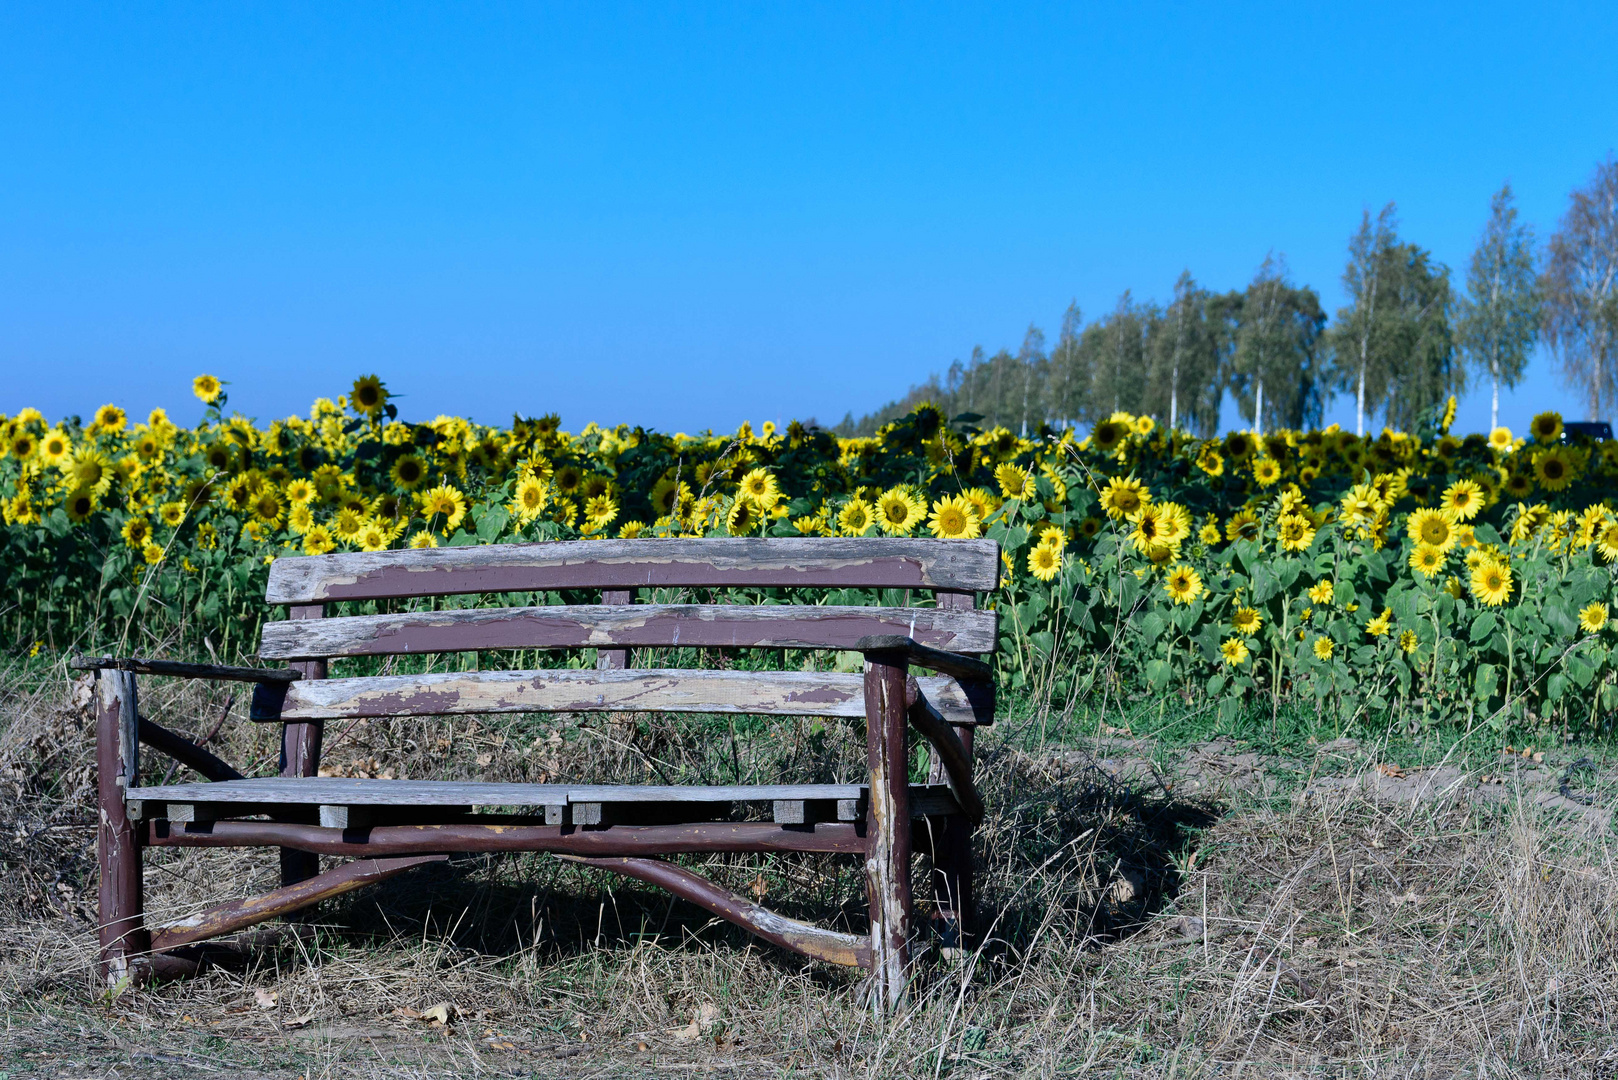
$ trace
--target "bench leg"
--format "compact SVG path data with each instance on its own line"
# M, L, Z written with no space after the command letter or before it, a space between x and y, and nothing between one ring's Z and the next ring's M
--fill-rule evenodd
M952 815L946 822L935 841L932 868L933 895L941 924L938 928L945 948L963 947L973 922L973 875L971 843L973 827L964 815ZM955 731L970 756L972 749L974 730L971 726L956 726ZM935 755L934 767L928 783L943 783L943 770Z
M912 847L906 745L907 725L906 686L907 666L902 659L888 663L877 657L867 659L864 675L870 793L868 801L866 872L871 924L871 1001L879 1016L897 1009L905 1000L909 971L909 942L912 905L910 874Z
M144 924L141 850L134 829L126 814L125 790L138 777L138 718L134 673L103 668L98 675L97 714L97 751L99 816L98 831L100 972L109 987L135 974L135 962L150 952L150 936Z
M323 729L322 722L284 724L279 772L282 777L312 777L318 775ZM314 877L319 871L319 857L311 853L283 847L280 852L281 882L284 888ZM329 671L326 660L312 660L291 665L300 671L303 679L325 679ZM315 619L324 617L324 604L290 605L287 616L293 620ZM300 823L315 824L314 819Z

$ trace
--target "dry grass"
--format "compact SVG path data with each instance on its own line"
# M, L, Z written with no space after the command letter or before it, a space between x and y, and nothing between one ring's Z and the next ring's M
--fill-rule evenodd
M64 678L42 684L2 683L0 886L0 1072L12 1076L331 1076L392 1077L576 1075L901 1076L1214 1075L1245 1063L1265 1075L1618 1075L1618 882L1610 838L1533 807L1529 780L1503 786L1506 798L1388 803L1352 789L1297 799L1291 763L1274 763L1269 781L1187 802L1094 765L1085 746L1030 748L1009 728L982 739L984 788L995 813L980 842L985 944L958 964L928 953L912 1010L881 1026L859 1005L855 977L773 951L663 895L541 856L470 859L422 870L319 910L317 921L190 981L108 995L92 979L94 879L89 723ZM857 771L857 748L847 732L784 724L750 740L730 727L520 721L500 727L418 722L333 732L329 759L361 773L393 765L407 776L732 778L780 770L830 779ZM734 889L759 889L781 910L862 925L861 888L849 861L725 858L702 865ZM273 853L166 851L148 855L149 910L159 919L274 885ZM191 733L211 729L226 701L217 689L147 680L153 718ZM238 721L221 727L224 757L270 771L276 734ZM1218 757L1164 753L1172 792L1179 768ZM414 1015L442 1002L454 1008L447 1026Z

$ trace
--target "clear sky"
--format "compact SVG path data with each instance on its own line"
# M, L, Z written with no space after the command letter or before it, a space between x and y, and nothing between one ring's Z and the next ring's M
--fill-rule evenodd
M1069 299L1100 315L1123 289L1162 299L1183 267L1213 288L1241 287L1272 248L1336 310L1346 243L1364 208L1397 201L1404 233L1462 274L1492 193L1509 178L1526 218L1547 236L1574 189L1618 143L1618 6L1534 4L1158 5L471 4L39 4L0 5L0 412L31 404L56 417L112 400L142 414L158 403L191 420L190 376L204 370L230 380L233 404L262 419L302 410L371 370L383 375L409 419L459 412L490 423L555 410L573 430L590 420L686 429L870 409L980 344L1016 347L1031 321L1053 336ZM1542 357L1503 412L1515 428L1544 406L1580 411ZM1486 423L1487 396L1472 394L1461 425Z

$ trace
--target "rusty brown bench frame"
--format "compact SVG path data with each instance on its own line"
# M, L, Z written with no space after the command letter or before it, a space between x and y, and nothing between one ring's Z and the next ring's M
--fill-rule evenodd
M547 851L659 886L783 947L818 960L869 969L876 1007L893 1009L907 994L913 926L911 852L931 854L933 895L946 934L963 934L972 918L971 834L984 809L972 779L973 731L994 718L992 669L974 656L994 649L993 613L975 611L975 594L996 588L1000 555L993 541L818 539L581 541L345 554L281 559L272 566L266 600L288 606L288 621L265 623L260 659L292 661L283 668L228 667L134 658L82 657L75 666L97 671L101 970L108 983L194 971L183 949L461 851ZM595 710L735 712L865 717L869 775L863 807L824 786L688 789L617 788L552 795L525 784L518 805L544 799L544 818L470 812L510 797L495 785L427 783L443 807L403 809L392 788L335 788L317 776L324 722L334 718ZM839 852L863 856L871 916L868 939L784 918L656 855L711 852ZM138 715L137 674L253 683L252 720L282 723L281 780L252 781L204 748ZM148 929L143 916L141 849L147 846L279 846L283 886L263 896L223 904L173 925ZM335 657L463 651L493 648L597 648L599 669L376 677L326 681L328 661ZM863 676L628 669L631 647L676 645L857 650L865 655ZM892 588L933 591L933 608L633 604L635 588ZM602 605L441 611L326 619L326 602L600 588ZM137 785L142 742L192 769L211 783L168 788ZM754 795L776 797L774 821L714 821L713 807ZM932 746L930 787L914 790L908 781L908 728L912 725ZM639 821L601 807L647 808L639 802L591 802L649 792L685 813ZM320 854L357 857L320 873ZM310 804L338 801L313 818ZM917 679L911 666L938 673Z

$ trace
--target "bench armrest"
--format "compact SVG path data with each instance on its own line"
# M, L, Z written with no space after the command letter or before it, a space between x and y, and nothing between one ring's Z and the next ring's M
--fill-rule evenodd
M285 684L301 678L301 673L291 668L269 669L178 662L152 659L78 656L71 663L71 667L78 670L116 669L141 674L220 680L264 684Z
M976 658L948 652L923 645L908 637L897 635L874 635L861 638L856 643L856 648L867 655L874 653L901 654L911 665L923 667L965 681L993 683L993 670L989 664Z

